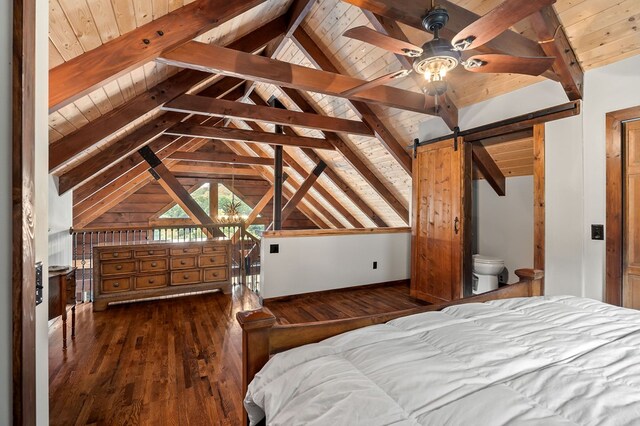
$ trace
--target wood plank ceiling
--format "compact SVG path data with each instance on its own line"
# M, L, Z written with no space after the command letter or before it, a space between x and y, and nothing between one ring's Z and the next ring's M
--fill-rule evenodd
M287 171L293 180L287 184L290 191L295 191L320 159L329 166L301 204L312 214L321 217L327 226L336 227L335 223L318 210L318 205L345 227L354 226L354 222L367 226L385 225L404 226L403 212L409 205L411 178L405 165L387 149L388 139L405 146L417 135L419 123L427 117L423 114L379 105L369 105L371 111L381 122L388 136L336 135L354 156L339 149L330 151L288 147L284 150L294 164ZM311 68L320 65L328 71L318 58L311 58L303 40L317 45L336 72L367 81L389 72L400 70L403 66L394 55L375 47L341 36L346 29L361 25L373 26L360 8L338 0L318 0L310 7L296 32L299 36L275 40L266 50L275 59ZM52 69L187 5L193 1L186 0L50 0L49 60ZM554 7L584 70L594 68L640 53L640 36L636 23L640 16L639 0L558 0ZM111 112L177 74L182 69L150 61L119 76L62 107L51 110L49 118L49 143L59 141ZM225 46L295 8L309 2L269 0L195 38L201 42ZM543 77L466 73L449 92L450 98L460 108L541 81ZM345 99L311 92L301 92L303 100L293 103L289 89L282 89L270 84L258 83L253 86L255 93L245 102L260 103L275 95L291 110L308 112L299 102L307 102L309 108L328 116L359 121L363 110ZM61 176L122 140L145 124L154 122L165 111L155 108L131 119L129 123L56 168L55 175ZM529 174L530 138L510 142L513 153L504 147L487 147L506 176ZM456 4L482 16L503 0L455 0ZM248 144L237 144L236 155L273 155L272 147L263 144L258 152ZM418 46L427 40L428 34L400 23L408 39ZM234 119L228 122L239 129L273 131L273 124L249 123ZM390 84L398 88L416 92L421 92L411 77ZM292 130L299 136L322 138L328 136L317 130L296 127ZM535 40L530 24L524 20L513 29ZM131 186L130 194L141 187ZM78 204L84 198L73 196Z

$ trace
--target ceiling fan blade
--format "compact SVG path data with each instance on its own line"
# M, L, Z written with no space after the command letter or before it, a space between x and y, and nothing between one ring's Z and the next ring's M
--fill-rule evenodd
M452 41L454 48L458 50L465 50L479 47L495 38L515 24L530 15L538 11L544 7L553 4L557 0L506 0L495 8L459 32Z
M495 54L486 54L482 55L475 55L468 59L464 64L465 70L478 73L511 73L537 76L543 73L552 66L555 61L555 57L519 57L507 55Z
M373 45L394 53L411 57L419 57L423 50L419 47L407 42L402 41L389 36L385 35L365 26L359 26L350 29L344 32L343 36L359 40Z
M374 87L380 86L385 84L392 80L404 77L410 74L412 72L409 70L402 70L394 72L382 76L375 79L342 92L341 94L347 97L351 96L357 93L370 89Z

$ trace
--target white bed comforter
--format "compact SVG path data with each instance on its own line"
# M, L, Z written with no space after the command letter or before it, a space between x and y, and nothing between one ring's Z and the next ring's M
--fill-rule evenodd
M297 348L274 356L250 384L245 403L253 425L266 415L268 425L509 425L524 424L547 425L640 425L640 312L615 307L591 300L572 297L540 297L511 299L450 307L443 311L420 314L349 332L318 343Z

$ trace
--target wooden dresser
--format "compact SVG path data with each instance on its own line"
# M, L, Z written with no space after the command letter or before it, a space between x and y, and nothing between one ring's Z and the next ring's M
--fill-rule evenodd
M231 242L227 240L206 241L178 243L172 242L153 242L124 245L95 245L93 254L94 264L94 298L93 307L94 311L104 310L110 302L127 301L215 289L220 289L226 294L231 293Z

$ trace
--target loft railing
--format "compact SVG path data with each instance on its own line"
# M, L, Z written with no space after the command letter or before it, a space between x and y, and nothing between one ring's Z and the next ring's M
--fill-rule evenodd
M76 267L76 287L77 299L86 302L92 300L94 278L93 273L93 246L106 244L117 245L126 245L151 241L183 242L196 241L203 241L209 239L229 239L232 243L231 257L232 273L232 283L245 285L255 292L260 292L260 251L259 246L260 240L246 230L243 223L226 223L213 225L185 225L122 227L70 229L73 246L73 262Z

